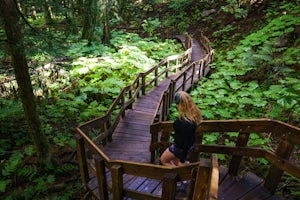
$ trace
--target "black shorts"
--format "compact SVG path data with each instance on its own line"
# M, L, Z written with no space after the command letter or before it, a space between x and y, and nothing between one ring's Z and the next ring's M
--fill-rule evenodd
M180 158L178 159L182 158L183 149L182 149L175 147L175 145L173 144L168 148L170 152L174 154L177 158ZM188 154L194 147L194 145L190 147L188 151Z

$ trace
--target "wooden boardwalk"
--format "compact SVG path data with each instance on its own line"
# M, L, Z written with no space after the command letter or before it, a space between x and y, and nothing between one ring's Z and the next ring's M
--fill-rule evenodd
M133 108L125 112L127 112L125 116L119 123L113 134L112 139L113 142L107 146L103 149L105 154L109 155L110 159L123 160L134 161L139 162L150 163L150 153L149 148L151 140L150 126L153 122L155 117L155 113L164 92L167 88L172 78L176 78L176 73L168 78L160 82L158 86L153 88L144 95L141 96L134 104ZM202 59L205 55L202 48L197 40L193 39L193 49L192 54L191 61L196 61ZM184 43L185 36L180 35L176 38L180 40ZM190 89L191 85L186 88ZM182 83L182 80L178 82L178 83ZM199 80L195 80L196 82Z
M112 135L112 141L101 149L112 160L121 160L138 162L143 163L150 163L150 159L151 157L149 149L151 140L150 125L154 122L156 110L158 109L159 104L164 92L172 79L176 78L176 73L160 82L157 86L153 88L144 95L140 96L133 105L132 109L126 110L125 117L121 119ZM273 200L282 199L279 197L271 194L262 187L263 179L260 178L251 173L247 173L242 176L237 176L233 177L228 174L226 168L220 166L219 171L219 186L218 199L229 200L261 200L266 199ZM160 181L131 175L124 174L123 177L124 188L149 193L155 196L161 195L162 189L162 184ZM176 199L188 199L189 189L189 182L181 182L177 184ZM191 61L196 61L201 59L206 55L197 40L193 40L193 48ZM95 189L94 195L95 193L97 196L96 177L89 182L91 188ZM107 172L107 179L111 184L111 175L108 169ZM185 38L178 35L178 39L182 40ZM188 90L192 87L192 84L185 89ZM131 198L123 198L127 200Z

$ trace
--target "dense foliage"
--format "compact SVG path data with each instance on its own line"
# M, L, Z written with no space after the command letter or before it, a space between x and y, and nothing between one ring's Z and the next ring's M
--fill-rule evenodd
M127 20L122 21L132 32L120 31L121 22L112 17L111 24L117 26L112 32L110 45L103 44L100 38L103 33L102 27L96 27L95 41L81 40L79 34L72 34L69 26L63 27L65 22L62 16L70 15L69 11L59 7L59 3L53 5L58 15L49 27L42 18L44 12L39 12L36 20L29 17L28 21L35 30L23 24L24 41L35 93L38 98L39 110L45 132L52 146L53 162L42 171L38 168L35 149L28 134L21 103L18 98L17 89L10 63L10 58L2 42L0 54L1 66L0 73L1 89L0 109L0 154L1 162L0 195L8 199L32 199L46 196L50 199L72 199L82 189L78 175L79 171L75 159L75 143L72 137L76 125L104 114L122 87L131 83L137 73L148 69L166 56L182 52L181 45L170 39L163 40L159 39L192 29L200 24L204 26L203 30L211 40L216 53L211 76L203 79L191 93L205 119L273 118L299 126L300 101L299 64L299 4L285 1L272 3L262 15L263 19L257 23L250 22L246 32L243 26L237 23L239 19L247 24L247 17L251 10L241 0L239 5L232 1L188 1L176 0L169 3L162 1L142 1L145 3L128 3L124 15ZM265 148L269 148L270 138L256 135L251 138L251 145L261 145ZM217 140L223 140L225 144L230 145L230 139L212 134L204 140L208 143L213 143ZM202 10L220 9L212 14L204 15ZM228 16L232 21L224 21L217 16ZM286 182L291 181L299 186L299 181L289 177ZM0 28L0 40L5 40L4 31ZM292 194L298 196L297 187ZM235 133L231 133L229 138L236 137ZM260 164L265 164L265 160L259 160ZM79 25L80 19L74 24Z

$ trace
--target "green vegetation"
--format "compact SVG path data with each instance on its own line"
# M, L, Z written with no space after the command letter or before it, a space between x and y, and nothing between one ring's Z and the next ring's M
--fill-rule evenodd
M79 171L77 164L74 162L60 156L66 155L74 158L75 142L72 136L76 125L91 119L104 115L114 99L123 87L130 84L139 72L144 72L169 55L179 54L183 51L181 44L169 39L163 41L155 37L143 39L136 34L119 31L115 31L111 40L112 47L95 42L88 46L86 41L75 42L71 40L64 54L65 61L58 60L48 63L46 62L51 60L51 52L32 53L31 63L46 63L43 67L37 65L32 76L33 86L36 94L39 98L39 110L45 133L51 143L55 162L46 167L46 171L39 173L34 158L36 152L32 145L27 133L23 110L12 82L6 85L4 89L8 95L0 100L1 109L0 118L1 124L0 131L5 134L1 135L0 155L3 156L2 175L0 181L0 192L5 192L8 188L10 192L6 199L24 198L28 199L37 198L41 196L50 196L52 189L58 187L57 190L69 191L56 194L62 199L69 199L77 192L81 190L80 180L77 175ZM70 174L66 181L76 182L76 184L56 185L63 182L66 174ZM15 186L24 187L24 194L17 189L10 191ZM18 150L8 154L13 148L18 148ZM3 78L8 77L7 74L3 74ZM61 150L63 154L58 155ZM32 183L25 186L28 182Z
M134 31L128 32L117 29L113 30L110 45L103 44L99 38L92 42L78 39L78 35L71 34L68 26L61 32L62 14L52 26L46 26L40 12L36 20L28 19L37 32L25 26L23 30L26 52L35 94L38 98L39 110L44 130L52 146L53 162L41 171L37 165L35 149L28 134L22 107L17 94L17 88L10 65L7 51L0 51L1 68L0 73L1 88L0 109L0 156L1 160L0 195L8 199L40 199L46 195L51 199L70 199L82 192L77 164L74 160L75 143L72 137L75 128L78 124L103 115L122 88L132 82L138 72L145 71L167 56L180 53L182 49L180 44L170 39L162 40L169 32L182 34L190 27L202 28L212 42L215 53L215 60L211 66L213 74L199 82L198 87L191 91L191 95L201 110L204 118L210 119L272 118L299 126L300 116L299 50L299 3L284 1L272 3L253 28L243 32L242 24L227 24L218 17L221 11L227 13L230 18L246 20L250 11L248 7L242 7L231 1L222 4L221 9L212 16L201 17L202 10L217 8L218 1L191 1L178 0L167 3L151 1L146 5L136 3L127 8L126 21ZM216 133L205 136L205 142L212 145L218 140L227 145L232 145L238 133L228 133L225 138ZM252 134L248 145L259 145L265 148L270 148L271 137ZM299 181L292 177L286 176L286 184L291 183L297 186L291 190L294 196L299 197ZM0 40L5 41L5 32L0 28ZM265 166L265 160L259 160L258 165ZM119 25L116 19L112 19L112 24ZM164 15L153 17L153 12ZM103 30L98 29L98 35L102 34ZM1 42L1 48L5 50L5 45ZM300 159L296 154L295 159ZM225 160L225 156L219 158Z

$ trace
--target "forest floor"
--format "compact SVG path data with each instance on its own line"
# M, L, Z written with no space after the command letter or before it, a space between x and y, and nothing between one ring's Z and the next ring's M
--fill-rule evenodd
M216 23L218 25L211 28L209 22L205 22L201 20L191 25L188 28L187 32L196 35L202 32L210 39L212 43L217 43L218 37L212 37L213 33L229 25L240 27L234 32L227 32L226 35L234 35L237 30L242 34L239 35L246 35L258 26L259 21L264 18L265 14L263 11L267 5L265 4L261 4L253 8L246 19L242 19L238 20L232 15L224 13L220 14L217 12L212 13L211 15ZM67 163L76 164L77 166L76 150L70 148L65 146L58 149L52 149L52 154L53 160L56 166L60 166ZM81 181L80 174L78 168L70 173L65 173L61 174L60 178L55 181L57 184L52 189L54 193L59 192L68 185L80 182ZM168 13L163 9L152 9L155 10L151 13L147 13L151 16L167 15ZM71 199L82 199L86 195L84 189L80 190L76 190L76 195ZM282 191L282 196L287 199L293 199L289 195L289 191L284 190L284 187ZM38 162L35 160L28 160L27 162L32 164ZM74 130L75 125L74 123L70 123L70 128ZM160 10L160 13L155 13L156 10ZM240 38L236 38L237 43ZM125 27L129 27L129 25L124 25Z

